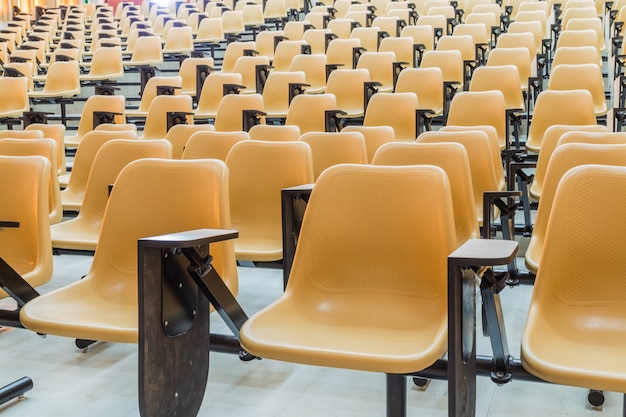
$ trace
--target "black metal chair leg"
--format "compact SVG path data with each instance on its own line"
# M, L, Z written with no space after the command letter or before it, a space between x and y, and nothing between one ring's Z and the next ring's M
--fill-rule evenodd
M26 392L33 388L33 381L28 377L24 377L0 388L0 404L3 404L15 398L22 396Z
M387 398L386 415L388 417L406 417L406 378L404 375L392 374L386 374L386 394Z

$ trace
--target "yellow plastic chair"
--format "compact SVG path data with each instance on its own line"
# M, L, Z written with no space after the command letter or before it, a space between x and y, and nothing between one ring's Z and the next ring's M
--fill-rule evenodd
M370 82L370 74L368 70L363 68L355 69L340 69L331 72L328 78L326 86L326 93L334 95L336 99L337 108L345 112L341 117L352 118L363 117L364 113L364 89L365 83Z
M561 64L594 64L598 65L601 61L601 57L598 49L592 46L575 46L571 47L563 46L555 50L551 68L554 69Z
M263 96L260 94L228 94L221 99L217 111L214 125L216 131L226 132L231 131L240 131L245 130L244 125L248 123L244 116L244 111L254 111L260 115L264 110ZM264 123L263 117L261 117L260 123Z
M454 223L448 181L440 168L427 166L393 167L354 165L341 165L327 170L319 179L310 198L287 288L278 300L246 321L240 331L242 346L246 351L264 358L306 364L387 373L388 386L398 387L387 392L388 408L405 409L405 374L427 368L443 355L447 348L447 311L446 256L455 249ZM437 239L419 239L418 236L437 236ZM372 199L372 195L385 195L383 199Z
M21 117L24 112L29 110L28 81L27 77L0 77L0 91L3 91L3 98L0 102L0 118L16 118Z
M255 46L255 50L260 54L258 55L267 56L270 61L273 60L276 46L276 42L283 40L285 36L282 30L265 30L260 32L256 35Z
M189 95L178 95L174 96L164 95L158 95L152 101L146 119L143 131L142 139L166 139L168 130L168 113L179 113L185 117L185 124L193 124L192 99Z
M215 67L214 59L211 57L204 57L200 58L190 57L185 59L180 65L178 76L180 76L182 80L181 89L180 93L190 95L195 98L196 94L196 87L197 67L200 65L205 65L211 68Z
M621 144L609 145L601 144L597 145L582 143L569 143L557 147L551 156L545 175L545 179L530 241L525 254L525 264L529 271L536 274L542 268L545 240L547 227L551 219L552 210L555 200L556 191L559 183L567 171L577 166L592 164L626 166L626 145Z
M396 93L407 92L411 92L415 94L418 100L419 109L429 110L433 113L425 115L430 118L443 115L443 98L444 94L443 77L441 70L437 67L429 68L407 68L401 71L398 77L395 90Z
M591 93L594 104L594 108L596 117L600 117L606 115L608 111L607 100L605 96L604 80L601 68L597 64L591 63L589 64L561 64L556 67L552 68L548 85L548 90L562 90L583 89L587 90Z
M252 127L248 132L251 140L280 141L295 141L299 140L301 133L299 127L295 125L274 125L260 124Z
M60 222L63 216L63 212L58 179L57 154L56 143L53 139L45 139L31 139L27 140L19 139L0 139L0 155L13 156L28 156L35 155L45 157L50 162L49 189L48 193L49 201L48 207L49 211L49 223L54 224Z
M387 37L381 40L378 52L393 52L395 55L395 60L398 62L405 62L407 67L412 67L416 66L414 43L414 38L407 36L402 37Z
M394 132L395 140L406 141L414 141L416 137L416 110L418 107L418 101L415 94L406 92L408 93L377 93L373 95L369 102L364 118L363 126L389 126L393 128Z
M614 199L623 196L626 174L623 167L585 166L568 171L558 188L553 209L555 215L546 232L545 252L547 257L536 278L521 344L521 365L530 373L549 382L598 390L626 392L626 370L621 361L624 345L622 339L615 336L622 331L624 298L620 277L621 265L619 252L625 231L623 217L616 211L621 204ZM607 206L607 199L617 204Z
M307 94L319 94L325 92L326 84L326 69L327 59L325 54L300 54L293 57L289 70L290 72L301 71L305 73L306 83L310 85L306 89Z
M445 35L439 38L435 51L445 51L456 50L460 52L464 62L476 62L476 48L474 40L471 35L467 34L464 35L456 34L454 35Z
M426 24L424 22L420 25L410 26L405 26L402 30L400 34L401 37L412 37L414 44L420 44L424 45L424 50L434 50L434 31L433 26ZM426 16L420 16L421 18Z
M230 84L234 86L241 86L242 82L242 78L241 74L237 73L211 72L204 82L198 102L197 106L194 110L194 118L199 119L215 118L220 102L224 96L224 84Z
M276 48L272 65L274 71L289 71L293 58L302 53L302 47L307 43L303 40L284 40L279 43Z
M298 126L302 134L313 131L322 132L326 131L326 119L325 112L338 109L335 96L331 94L317 94L313 95L305 94L301 94L294 97L289 108L286 119L285 124Z
M175 125L168 131L165 139L172 145L172 159L181 159L187 142L191 135L197 132L215 131L214 125L208 124L198 124L194 125L181 124Z
M469 159L467 152L462 144L452 142L432 143L396 143L383 144L376 153L372 161L372 165L434 165L440 167L446 172L450 185L456 228L457 245L460 245L470 239L480 238L474 201L474 196Z
M210 158L225 161L228 154L233 146L240 141L250 139L248 132L238 131L240 132L212 132L199 132L192 134L187 142L181 159L205 159Z
M539 94L535 104L532 119L528 133L526 143L526 149L532 152L539 153L541 148L544 135L546 130L549 126L557 124L572 125L589 125L596 124L595 107L591 93L587 90L545 90Z
M361 48L361 43L359 39L334 39L329 44L326 53L327 63L330 64L337 65L341 68L349 69L354 68L353 57L353 52L354 48Z
M509 26L507 33L532 33L535 40L535 53L542 53L542 40L546 38L546 34L540 21L513 21Z
M131 54L131 57L129 61L124 61L124 65L129 66L154 66L163 63L163 54L161 42L161 36L156 35L142 36L137 39Z
M395 141L395 133L392 127L388 126L364 126L350 125L343 128L341 132L357 132L362 134L364 138L367 155L367 162L371 163L376 152L381 146L387 143Z
M461 90L463 88L465 75L464 74L464 65L461 52L457 50L440 51L434 50L436 51L427 51L423 54L420 66L420 68L430 68L435 67L441 70L444 82L456 83Z
M194 40L194 44L199 45L205 44L210 45L216 45L224 41L225 37L221 18L209 18L211 17L203 19L198 26L198 30Z
M369 71L370 81L380 83L381 85L377 87L379 92L392 92L394 88L394 63L397 62L396 56L393 51L389 51L385 52L364 52L359 59L356 68L359 69L365 69Z
M137 242L140 238L202 228L230 228L228 201L228 176L224 163L219 161L189 161L158 159L142 159L131 163L124 168L116 180L105 211L100 236L91 267L85 278L36 298L25 305L20 312L20 320L27 328L38 332L88 340L135 343L138 339ZM237 274L231 242L212 244L213 265L233 294L237 294Z
M50 164L46 158L41 156L10 156L0 155L0 177L5 178L19 178L21 181L0 181L0 189L3 196L3 203L0 207L0 220L8 222L18 222L20 227L2 227L0 242L0 257L6 262L32 286L39 286L51 280L53 267L52 251L50 240L48 191L50 179ZM6 297L6 293L0 290L0 297Z
M45 134L40 130L34 130L25 130L21 131L15 130L0 130L0 139L43 139Z
M301 136L300 140L308 144L311 148L313 166L314 180L317 180L323 171L332 166L340 164L367 164L367 152L365 146L365 140L362 134L358 132L345 132L310 132Z
M533 66L531 56L528 49L524 47L502 48L497 47L491 50L487 59L487 67L496 67L506 65L513 65L517 68L519 76L519 83L521 91L527 92L529 87L529 78L534 74L536 74L536 66Z
M475 210L479 227L483 226L484 213L483 198L485 192L500 191L500 186L496 169L493 164L488 136L484 132L476 130L466 130L468 131L445 132L426 132L421 134L417 139L417 143L429 143L454 142L462 144L466 149L470 166L471 178L474 195Z
M24 128L24 132L28 132L33 131L42 133L42 137L54 139L57 145L56 147L57 151L57 159L58 175L62 175L66 173L66 164L64 138L66 130L66 128L64 124L51 124L33 123Z
M306 26L310 25L310 22L304 21L289 21L283 26L284 36L291 40L301 40L303 36Z
M586 125L582 126L560 125L552 125L546 130L542 144L541 150L538 156L532 183L528 189L530 197L538 201L541 196L547 168L549 162L555 149L557 148L559 142L564 135L569 132L595 132L600 133L609 132L605 125ZM603 140L597 143L605 143Z
M124 77L124 68L122 58L121 47L99 47L94 53L89 66L89 74L81 74L79 78L82 81L100 81L105 80L114 81Z
M245 29L243 12L239 10L232 10L234 11L226 10L222 15L222 20L223 30L225 34L232 34L236 35L245 32Z
M461 92L455 95L451 103L447 121L447 125L452 126L465 126L465 127L486 125L494 127L498 134L498 141L501 149L505 149L508 138L506 136L506 104L504 96L501 91L494 90L483 91Z
M269 59L264 56L243 56L238 58L232 72L241 74L242 79L240 93L260 93L257 88L257 66L269 66Z
M172 87L174 95L179 94L182 88L182 78L179 76L152 76L146 83L141 95L141 100L137 109L126 109L126 117L137 118L145 118L147 115L151 104L153 100L158 94L159 87Z
M272 70L267 78L262 92L264 108L265 112L269 118L285 118L288 113L290 93L292 89L289 84L295 84L302 85L306 84L306 73L299 71L287 71L285 72Z
M133 131L119 131L113 132L93 131L85 135L84 139L79 145L76 151L72 171L64 176L59 176L59 182L67 185L65 189L61 191L61 197L63 205L63 209L69 211L79 211L82 203L90 171L97 152L105 142L115 139L137 139L137 134Z
M102 95L95 95L88 98L83 106L79 123L76 133L65 137L65 144L66 148L76 148L79 144L85 134L93 130L94 122L94 112L108 112L114 114L116 123L125 123L125 97L121 95L108 96Z
M188 26L181 27L172 27L163 38L163 43L162 54L179 54L188 55L194 50L194 46L192 28Z
M239 237L235 242L235 252L238 261L276 261L282 259L282 232L280 191L284 188L313 182L313 172L310 146L303 142L285 142L243 141L235 143L225 160L230 172L230 198L231 216L233 228L239 231Z
M52 247L60 249L96 251L101 225L109 195L109 185L113 184L121 171L126 165L135 160L145 158L171 158L171 145L165 140L144 141L115 139L102 144L94 159L89 175L80 211L77 217L65 221L51 226Z

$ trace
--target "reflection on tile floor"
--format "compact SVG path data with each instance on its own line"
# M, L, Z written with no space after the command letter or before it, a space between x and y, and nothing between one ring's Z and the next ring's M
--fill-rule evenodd
M98 343L85 353L77 349L71 339L53 336L41 337L27 330L9 329L0 333L0 385L24 376L32 377L35 387L22 402L13 401L0 407L1 417L21 416L62 416L117 417L138 416L137 383L137 345ZM385 413L385 378L381 374L289 364L270 360L259 360L243 363L234 355L212 353L208 386L200 416L257 417L382 417ZM543 416L621 416L622 394L607 393L603 411L592 410L586 401L585 389L516 381L499 388L487 378L478 378L478 417ZM282 272L276 269L240 267L240 301L248 314L254 313L279 296L282 288ZM421 391L409 383L408 416L447 416L447 383L433 380L426 391ZM511 353L518 357L520 336L532 287L522 286L502 292ZM88 270L91 260L89 256L64 254L55 258L55 276L49 284L39 288L43 293L79 278ZM212 332L227 333L226 327L216 315L212 320ZM490 354L489 341L479 336L478 354Z

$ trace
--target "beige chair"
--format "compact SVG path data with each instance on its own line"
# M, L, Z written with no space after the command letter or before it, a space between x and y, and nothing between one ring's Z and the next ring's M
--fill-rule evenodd
M21 308L20 319L26 328L45 334L53 334L80 339L116 342L137 343L138 336L137 240L141 238L201 228L230 229L227 187L227 173L224 163L217 161L189 161L158 159L143 159L131 163L124 168L115 182L102 223L100 237L89 272L83 279L36 298ZM211 254L214 258L213 265L233 294L237 294L237 274L231 242L212 244Z
M395 140L404 141L414 141L417 135L416 130L416 111L418 107L418 101L416 95L407 91L406 93L376 93L370 100L364 118L363 126L389 126L393 128Z
M379 92L392 92L394 88L394 63L397 62L395 52L391 51L384 52L364 52L359 59L356 68L359 69L367 69L370 76L370 81L380 83L381 85L377 87Z
M24 112L29 110L28 81L27 77L0 77L0 91L3 91L3 100L0 101L0 118L20 118Z
M224 88L224 84L229 84L232 86L241 86L242 82L242 78L241 74L237 73L212 72L206 79L203 85L197 106L194 110L194 118L199 119L215 119L220 102L225 95Z
M54 224L60 222L63 216L62 202L58 180L57 154L56 143L53 139L31 139L27 140L19 139L0 139L0 155L13 156L44 156L49 162L50 169L48 194L49 202L48 206L49 214L49 223Z
M79 211L81 206L92 165L96 155L101 146L106 142L115 139L137 139L137 134L133 131L117 131L113 132L99 131L94 131L86 134L76 150L73 167L71 173L66 175L65 178L59 177L59 182L67 184L67 187L61 191L61 197L63 204L63 209L69 211Z
M392 127L388 126L364 126L350 125L343 128L341 132L358 132L362 134L364 138L367 155L367 159L368 163L371 163L376 152L383 144L395 141L395 133Z
M559 183L567 171L577 166L592 164L626 166L625 150L626 145L622 144L607 145L603 144L569 143L557 147L549 160L542 189L541 197L535 218L533 232L525 256L525 264L529 271L536 274L541 269L547 227L550 220L555 199L556 191Z
M66 129L65 125L59 123L57 124L51 124L33 123L24 128L24 132L34 131L35 132L42 132L42 137L54 139L57 145L56 147L58 156L57 159L58 175L64 175L66 172L66 168L65 147L64 140Z
M159 93L158 89L171 90L166 87L172 87L171 92L175 95L180 93L182 88L182 78L179 76L152 76L147 82L141 93L141 98L139 106L137 109L126 109L126 117L132 117L130 118L138 117L145 118L147 115L152 101Z
M367 164L367 152L365 146L365 140L362 134L358 132L310 132L301 136L300 140L308 144L311 148L313 166L314 180L317 180L323 171L328 168L335 165L348 163L353 164Z
M104 215L109 194L109 185L113 184L121 171L126 165L135 160L145 158L171 158L171 145L166 140L144 141L116 139L105 142L100 148L94 159L89 175L80 211L77 217L62 222L51 226L52 248L75 250L95 251L98 241L102 219Z
M327 170L319 179L309 201L286 291L277 301L245 322L240 332L242 346L246 351L264 358L313 365L387 373L387 409L405 410L405 375L429 367L447 351L447 287L446 258L455 248L454 224L448 179L439 167L392 167L357 165L340 165ZM436 236L436 239L420 239L419 236ZM373 194L386 198L371 198Z
M21 181L0 181L0 192L3 196L3 203L0 207L0 219L4 222L18 222L20 227L1 227L0 257L19 274L32 286L39 286L51 280L53 267L52 250L50 243L49 212L49 200L48 193L50 178L50 164L46 158L41 156L10 156L0 155L0 177L5 178L19 178ZM5 297L6 293L1 291L0 296Z
M363 117L365 109L364 91L365 83L370 82L370 74L368 70L363 68L359 69L345 69L341 68L331 72L328 78L326 86L326 94L331 94L335 96L336 100L337 108L346 113L343 117L352 118Z
M552 210L556 215L547 228L545 239L545 260L536 278L521 344L521 359L523 368L541 379L554 383L622 393L626 391L626 371L621 360L624 344L617 334L622 331L624 298L620 273L622 266L620 260L622 243L625 231L623 217L618 213L624 191L626 173L623 167L584 166L569 171L559 185ZM607 200L616 204L606 205Z
M608 111L607 99L605 96L604 80L601 67L594 63L587 64L561 64L551 70L550 78L548 84L548 90L561 90L584 89L589 91L592 95L596 117L605 116Z
M317 94L313 95L305 94L301 94L294 97L289 108L286 119L285 124L298 126L302 134L313 131L322 132L326 130L326 111L338 110L335 96L331 94Z
M191 135L198 132L214 131L214 126L210 124L197 124L193 125L183 124L178 124L169 129L165 139L172 145L172 153L171 157L174 159L181 159L187 142Z
M299 140L301 133L299 127L295 125L276 125L260 124L252 127L248 132L251 140L280 141L295 141Z
M314 182L310 147L302 142L245 141L235 143L225 160L230 172L230 186L231 216L233 228L239 231L239 237L234 244L237 261L276 261L282 259L282 234L280 189Z
M79 77L81 81L101 81L105 80L110 81L114 81L124 77L124 70L121 47L99 47L94 53L89 66L88 65L89 70L88 74L81 74Z
M235 144L241 141L250 139L248 132L238 131L240 132L216 132L207 131L205 132L195 132L188 140L182 155L182 159L217 159L225 161L230 151Z
M526 143L526 149L532 152L539 153L541 148L543 139L546 129L552 125L558 124L571 125L589 125L596 124L595 108L592 95L588 90L545 90L539 94L534 109L532 119L528 133Z
M325 54L301 54L295 56L292 60L289 71L301 71L305 73L306 83L310 85L306 89L307 94L319 94L325 92L326 84L326 71L327 59Z
M124 61L124 65L129 66L154 66L163 63L163 52L161 42L161 36L155 35L148 36L140 36L136 41L129 61Z
M254 93L260 93L257 86L257 66L264 66L269 67L269 60L267 57L258 55L259 56L243 56L237 59L232 72L241 74L242 78L240 92L249 94Z
M376 153L372 161L372 165L434 165L443 169L447 174L450 184L456 228L457 245L461 245L469 239L475 239L480 237L477 220L469 158L464 146L458 143L451 142L433 143L396 143L383 144Z
M276 48L272 65L274 71L289 71L293 58L302 53L302 48L307 43L303 40L285 40L280 42Z
M248 122L244 115L244 111L251 111L256 113L252 116L260 115L264 110L263 96L260 94L228 94L221 99L217 111L214 125L216 131L226 132L229 131L242 131ZM264 118L260 117L259 123L264 123Z
M306 83L306 74L301 71L288 71L284 72L280 71L272 70L267 78L262 91L264 110L268 118L285 118L287 114L290 102L289 99L293 89L298 87L303 88ZM293 88L291 84L297 85Z
M169 126L168 113L180 113L186 122L183 124L193 124L192 99L190 96L186 95L168 96L170 95L161 95L155 97L151 102L143 130L142 139L166 139Z
M77 148L84 135L94 129L94 112L106 112L114 114L116 123L125 123L125 97L121 95L108 96L102 95L95 95L88 98L83 106L79 123L76 133L65 137L65 144L66 148Z
M395 89L395 93L407 92L411 92L415 94L418 100L419 109L429 111L429 113L425 113L425 117L432 119L443 114L444 95L443 76L441 70L437 67L429 68L407 68L401 71L398 77Z

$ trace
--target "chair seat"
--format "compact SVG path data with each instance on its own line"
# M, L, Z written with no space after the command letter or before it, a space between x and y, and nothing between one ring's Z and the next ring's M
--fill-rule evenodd
M626 305L622 303L606 303L584 308L587 312L582 314L579 307L568 308L563 306L551 312L550 323L543 317L531 313L526 325L534 327L533 337L523 340L521 353L522 363L525 369L543 379L557 384L581 386L591 389L618 392L626 392L626 363L622 360L626 345L623 334L626 323ZM585 385L581 385L582 380Z
M51 235L53 248L73 250L80 250L95 251L100 231L101 222L92 222L80 221L76 218L51 226Z
M82 193L73 192L69 189L65 189L61 191L61 194L63 210L72 211L79 211L82 205L84 194L84 189Z
M282 238L274 239L267 238L267 234L263 235L250 236L240 230L240 237L234 241L236 258L243 261L252 260L266 262L276 261L282 259ZM268 233L272 233L275 231L270 229Z
M121 298L107 298L108 292L106 288L96 289L88 276L82 280L58 290L32 300L23 307L20 313L20 321L29 329L44 334L52 334L80 339L116 342L136 343L138 339L137 307L135 303L125 303Z
M424 369L431 365L444 354L447 348L447 320L433 320L433 317L446 317L439 311L442 307L440 300L428 300L396 295L353 294L350 308L344 304L328 302L334 296L327 294L326 311L321 310L312 297L305 300L286 297L247 321L241 329L241 343L247 351L260 357L314 365L400 374ZM406 309L411 302L414 314L405 315ZM345 298L344 294L335 294L336 298Z

